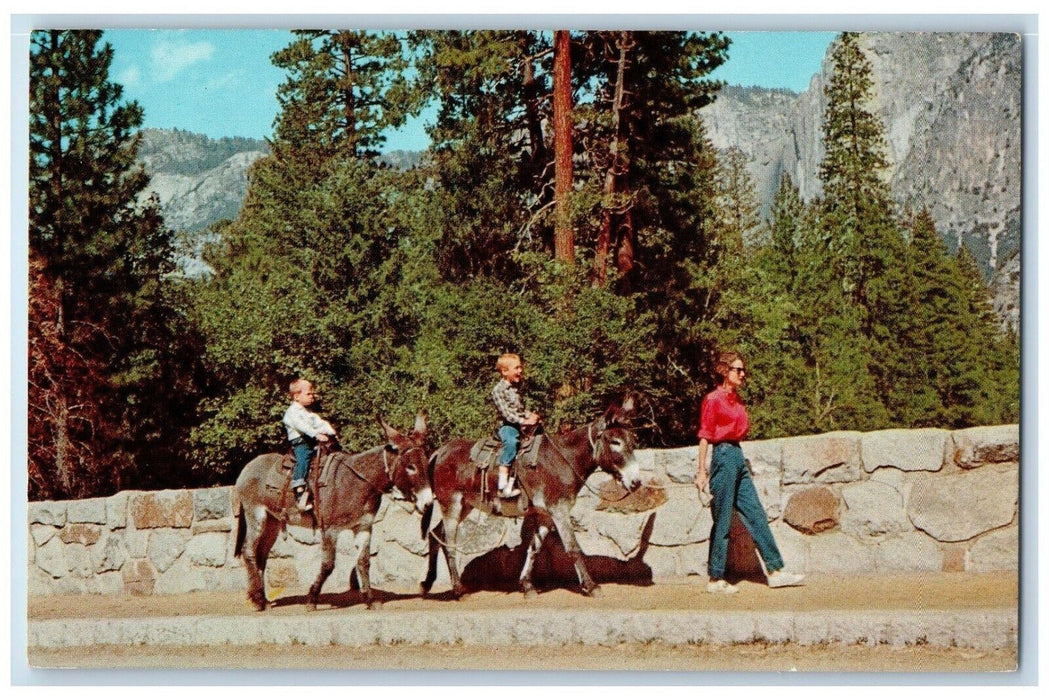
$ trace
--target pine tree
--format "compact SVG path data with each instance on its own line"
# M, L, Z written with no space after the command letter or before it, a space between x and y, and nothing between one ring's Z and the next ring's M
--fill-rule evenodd
M978 425L1019 421L1020 399L1019 348L1017 335L1001 331L991 305L989 289L981 274L977 260L964 243L957 251L955 258L960 289L958 319L967 332L966 345L960 349L969 362L970 370L956 377L952 387L952 405L955 425Z
M824 157L820 165L820 175L823 185L825 239L836 271L854 300L868 317L866 323L869 327L874 309L882 302L872 284L889 272L902 251L902 242L893 217L893 207L886 177L887 163L885 155L884 127L871 109L872 71L870 63L859 47L856 34L847 32L841 35L832 52L833 72L825 91L827 102L823 123Z
M747 157L739 148L731 147L720 158L719 179L721 193L718 204L724 218L725 239L729 246L729 252L741 259L745 250L755 247L761 226L760 209L754 189L753 181L746 169Z
M320 166L335 156L373 157L385 140L384 132L387 128L400 126L410 112L417 108L404 74L409 62L399 37L387 32L332 30L301 30L294 32L296 38L290 45L274 54L273 64L287 72L288 78L278 89L277 96L281 111L275 123L276 142L280 148L292 149L298 159L308 159Z
M34 31L31 42L30 83L29 243L31 264L29 350L31 496L76 497L114 492L134 473L135 465L169 453L178 418L167 411L182 404L177 396L168 407L156 401L157 391L181 389L173 355L179 348L172 335L174 322L167 275L172 271L171 236L160 218L156 200L140 198L149 179L135 161L142 111L136 103L122 101L122 87L108 80L113 48L100 42L101 31ZM162 458L150 466L161 473L175 466Z
M859 46L857 34L843 33L832 50L833 74L825 90L827 105L823 123L825 154L819 169L823 184L821 245L827 254L826 262L851 302L871 361L865 363L873 380L873 389L889 415L888 421L907 421L909 398L898 389L912 383L915 371L908 351L916 331L908 301L901 292L906 288L905 271L899 262L904 259L904 239L896 220L886 174L884 127L871 109L872 93L871 65Z

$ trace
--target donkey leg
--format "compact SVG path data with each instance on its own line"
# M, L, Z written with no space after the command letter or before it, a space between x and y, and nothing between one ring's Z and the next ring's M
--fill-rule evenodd
M242 554L247 575L248 589L247 593L249 601L256 611L266 610L267 604L264 587L263 573L265 565L266 556L261 557L261 568L258 562L262 531L268 515L263 507L257 507L244 512L245 524L245 537L242 550Z
M357 552L357 560L356 571L360 583L362 596L366 603L368 609L377 609L382 607L382 601L374 598L370 584L370 556L371 524L369 523L360 527L355 533L354 539Z
M442 547L444 551L451 581L453 595L457 600L462 598L468 593L460 578L457 561L457 534L459 522L464 515L462 504L462 496L458 493L453 500L448 512L443 519L443 529L446 536Z
M323 532L322 537L322 561L318 576L310 588L306 600L307 610L316 610L321 590L325 582L335 568L337 530L330 529Z
M577 575L584 595L596 597L601 595L600 588L592 578L585 564L584 556L576 540L569 515L569 507L563 504L551 510L551 516L564 545L566 550L572 558Z
M437 570L438 556L442 546L439 540L445 539L443 521L438 523L428 535L428 562L427 573L425 578L420 585L421 592L424 596L428 595L437 576Z
M526 598L533 598L537 595L532 582L532 573L537 555L552 525L546 517L528 516L536 526L530 541L519 580L521 589ZM522 529L526 532L527 521Z

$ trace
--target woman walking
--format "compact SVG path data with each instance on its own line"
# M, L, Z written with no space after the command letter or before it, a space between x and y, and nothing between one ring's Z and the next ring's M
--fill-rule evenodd
M755 542L764 565L770 588L799 585L805 576L784 571L784 563L768 524L766 512L760 502L739 444L747 435L749 424L747 411L737 391L745 381L746 371L742 356L735 352L725 352L719 356L715 369L721 384L703 398L700 417L698 470L694 481L702 496L709 493L713 519L709 545L707 591L713 593L735 594L739 588L724 580L732 515L734 510L738 512ZM708 446L712 446L709 470L707 464Z

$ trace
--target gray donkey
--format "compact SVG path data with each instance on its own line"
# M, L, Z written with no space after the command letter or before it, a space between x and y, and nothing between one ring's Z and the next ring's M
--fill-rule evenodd
M263 579L269 553L280 531L289 524L321 529L323 553L321 569L307 596L308 609L315 609L322 586L334 568L337 536L345 528L353 531L357 554L356 572L364 599L371 610L381 606L381 602L373 598L369 576L371 530L383 494L393 492L413 500L416 510L422 512L432 503L433 495L429 480L425 413L419 412L412 433L405 436L379 418L387 443L355 455L337 451L322 463L321 473L311 477L317 485L314 510L309 513L301 513L296 506L293 493L286 485L288 475L282 467L284 455L273 453L258 456L245 466L237 479L234 491L234 511L238 521L235 555L242 554L248 579L248 599L258 612L267 608Z

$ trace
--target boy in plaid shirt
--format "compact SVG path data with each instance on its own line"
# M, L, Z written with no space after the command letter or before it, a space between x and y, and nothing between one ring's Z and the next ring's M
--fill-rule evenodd
M498 434L503 443L498 460L498 494L504 498L513 498L519 495L520 491L514 488L514 480L509 475L509 468L516 457L520 438L521 427L535 425L541 418L534 412L526 411L516 387L520 383L523 372L523 367L519 356L512 353L505 353L499 357L496 366L502 377L493 388L492 393L500 423Z

